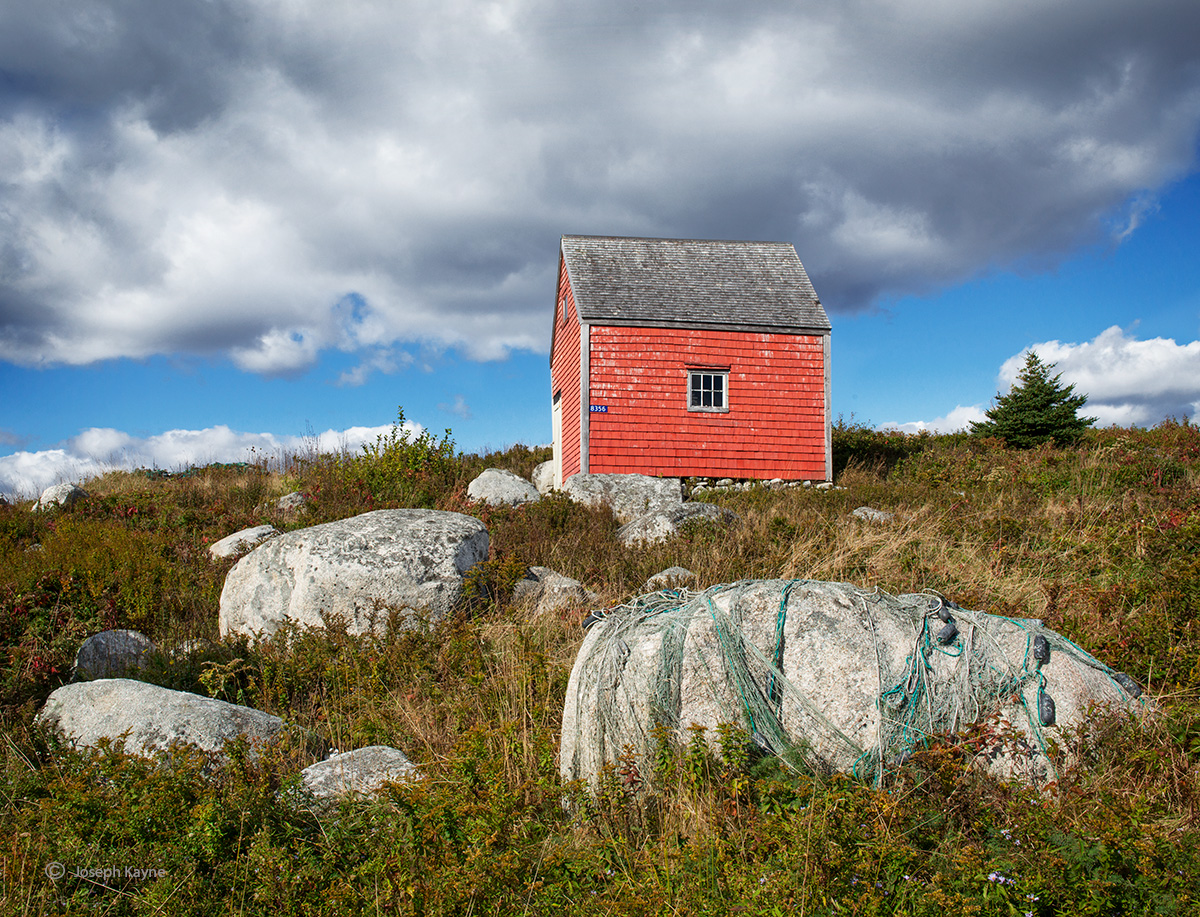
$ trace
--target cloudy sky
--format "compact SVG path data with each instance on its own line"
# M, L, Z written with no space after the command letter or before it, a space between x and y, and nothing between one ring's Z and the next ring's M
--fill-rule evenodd
M570 233L792 241L833 320L834 411L871 424L949 429L981 414L1033 346L1083 392L1102 423L1150 424L1200 408L1200 175L1200 9L1193 0L885 0L729 2L318 0L0 0L0 491L23 492L115 462L166 467L288 448L313 437L352 446L389 425L397 411L473 450L549 439L548 347L559 236Z

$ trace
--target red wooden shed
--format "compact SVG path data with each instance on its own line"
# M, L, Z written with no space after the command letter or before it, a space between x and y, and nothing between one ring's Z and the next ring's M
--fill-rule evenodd
M829 374L830 322L791 243L562 236L551 357L555 485L581 472L825 481L831 478Z

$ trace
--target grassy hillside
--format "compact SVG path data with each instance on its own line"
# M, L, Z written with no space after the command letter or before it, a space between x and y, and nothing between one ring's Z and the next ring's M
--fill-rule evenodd
M697 525L664 545L631 551L616 543L613 516L553 497L519 509L484 509L465 500L465 484L490 464L528 475L545 452L519 447L491 456L459 456L449 439L388 437L358 456L306 454L281 462L199 468L176 474L114 473L86 484L92 498L68 510L42 514L0 505L0 756L0 904L8 914L931 914L1027 915L1200 913L1200 704L1200 427L1168 421L1155 429L1091 431L1077 447L1019 452L959 435L905 437L839 423L834 434L839 490L755 490L704 497L737 511L744 523L730 532ZM579 578L612 604L631 597L651 574L676 563L697 572L703 586L754 576L842 580L895 593L932 589L968 608L1039 618L1157 694L1164 714L1148 724L1101 720L1069 750L1082 762L1043 794L992 782L967 766L986 729L932 741L880 790L843 777L801 778L735 753L715 761L701 741L662 750L651 775L623 762L594 801L558 780L556 754L565 684L580 640L582 611L537 617L510 604L512 583L536 563ZM284 632L262 645L217 640L217 599L230 562L210 563L206 545L238 529L266 522L291 529L394 506L425 506L476 514L491 532L491 554L457 613L433 627L376 637L351 637L333 623L325 632ZM54 747L31 723L40 703L68 677L75 649L86 635L111 627L136 627L167 649L192 641L190 653L163 653L144 677L160 684L241 702L284 717L294 727L289 740L256 761L236 750L225 768L183 755L166 768L106 749L89 755ZM319 820L299 801L292 776L314 753L381 743L403 748L430 778ZM284 517L260 507L292 489L313 497L300 516ZM861 524L849 515L860 504L894 512L892 525ZM66 876L47 878L50 863L63 863Z

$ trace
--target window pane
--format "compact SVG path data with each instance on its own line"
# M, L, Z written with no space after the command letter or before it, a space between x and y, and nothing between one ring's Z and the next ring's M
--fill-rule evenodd
M726 378L725 373L718 373L695 371L688 371L688 385L689 407L693 409L708 409L720 411L727 411L727 401L725 396Z

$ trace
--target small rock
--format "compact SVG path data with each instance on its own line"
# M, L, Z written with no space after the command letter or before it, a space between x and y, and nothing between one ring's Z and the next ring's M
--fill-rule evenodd
M850 514L854 517L867 522L879 524L889 522L894 518L894 514L865 506L860 506Z
M410 761L402 751L388 746L375 745L339 754L305 768L301 774L304 787L321 803L330 803L346 795L373 796L387 784L420 780L423 776L418 767Z
M34 511L43 511L55 506L69 507L88 496L87 492L76 485L69 483L63 483L46 488L33 508Z
M581 582L545 567L536 566L530 567L526 577L515 584L513 596L515 601L532 604L536 613L553 611L593 602L596 598L596 594L585 588Z
M678 566L672 566L650 577L643 586L643 592L651 592L681 588L690 588L695 586L698 580L696 574L685 568Z
M282 512L295 512L301 509L304 505L310 501L310 497L301 492L292 492L279 498L276 502L276 509Z
M815 488L819 490L831 490L834 486L832 482L826 481L827 482L822 482L815 485Z
M114 677L143 667L146 657L157 649L149 639L137 631L125 629L114 629L95 634L85 640L78 651L75 661L75 677L83 679L90 679Z
M270 538L280 534L272 525L261 525L236 532L216 542L209 547L209 554L213 560L225 559L245 553Z
M470 499L486 503L491 506L507 505L515 506L538 501L541 497L539 490L534 485L512 472L503 469L487 468L467 486L467 494Z
M715 486L720 487L728 487L733 485L734 483L733 479L729 478L722 478L717 480Z

